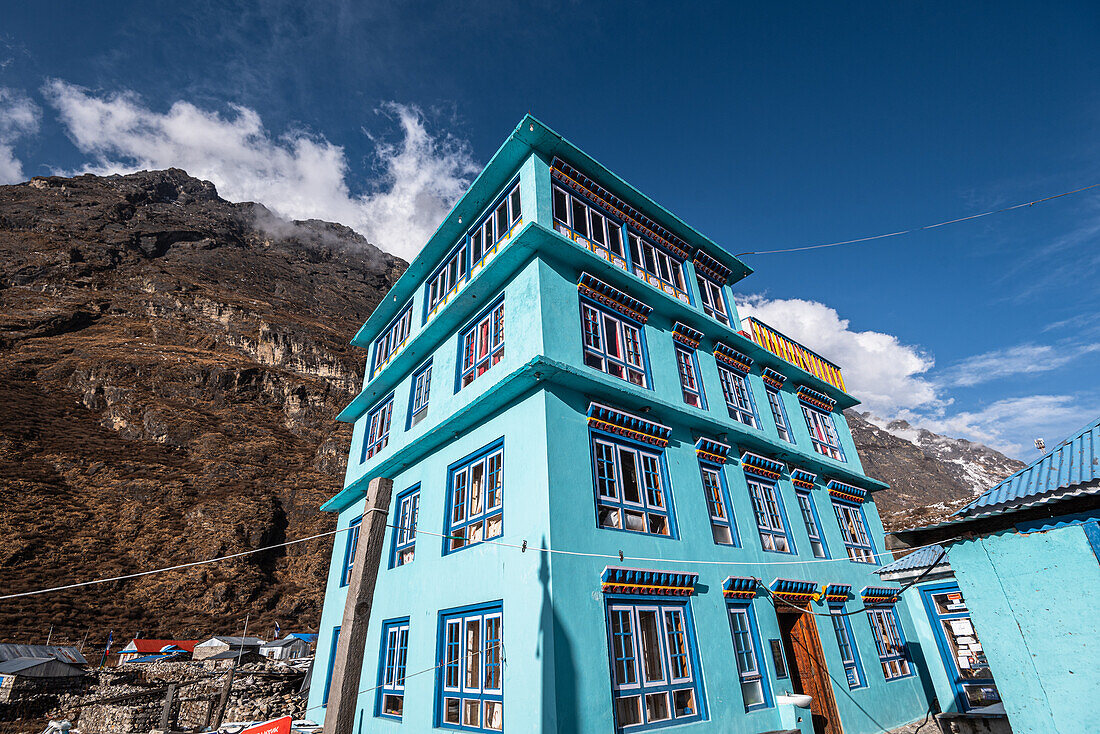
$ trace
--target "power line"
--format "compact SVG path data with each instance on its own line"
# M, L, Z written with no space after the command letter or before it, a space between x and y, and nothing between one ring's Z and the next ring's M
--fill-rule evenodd
M224 556L106 578L68 584L0 596L0 601L132 579L154 574L194 567L223 561L315 540L349 531L351 526L310 536ZM668 564L668 563L696 565L743 566L765 567L850 561L846 558L792 560L788 561L737 561L640 557L628 556L621 552L614 554L596 553L558 549L529 547L534 551L573 556L599 558L612 560ZM480 543L516 549L523 553L529 549L527 541L523 539L522 544L509 543L502 540L484 540ZM415 533L449 539L458 539L450 535L412 528ZM890 554L890 550L871 554L876 558ZM405 529L402 525L386 524L388 528ZM919 546L909 549L916 550L933 545Z
M737 253L736 257L747 255L761 255L803 251L854 244L904 235L945 226L1031 206L1096 188L1100 187L1098 183L1054 195L997 209L908 229L865 237L842 241L787 248Z

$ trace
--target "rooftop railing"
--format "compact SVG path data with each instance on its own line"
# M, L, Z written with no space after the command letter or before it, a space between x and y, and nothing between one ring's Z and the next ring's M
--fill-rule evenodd
M743 324L747 325L752 341L788 362L800 368L842 391L846 391L840 368L809 349L755 318L750 317L743 320Z

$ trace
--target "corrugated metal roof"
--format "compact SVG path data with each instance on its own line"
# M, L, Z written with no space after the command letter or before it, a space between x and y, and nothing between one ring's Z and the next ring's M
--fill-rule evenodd
M934 545L914 551L895 561L876 570L877 574L892 573L917 569L922 570L937 561L944 549L941 545ZM940 561L940 565L947 565L947 555Z
M217 636L198 644L194 647L202 647L211 646L219 644L225 644L233 646L259 646L265 644L265 641L257 637L223 636Z
M84 665L88 663L76 647L70 647L5 643L0 643L0 661L4 661L24 657L30 658L39 657L47 657L56 659L66 663Z
M1100 417L1055 447L1040 459L992 487L967 506L957 512L958 516L967 517L990 513L1005 508L1013 508L1019 504L1030 503L1049 495L1064 493L1082 485L1100 481Z

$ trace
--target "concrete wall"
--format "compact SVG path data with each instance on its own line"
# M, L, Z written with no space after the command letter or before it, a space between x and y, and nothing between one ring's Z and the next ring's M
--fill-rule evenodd
M948 545L949 558L981 639L1015 734L1096 731L1100 717L1100 698L1096 694L1100 681L1096 662L1100 657L1100 631L1095 603L1100 596L1100 567L1080 524L1042 532L1023 534L1011 531Z

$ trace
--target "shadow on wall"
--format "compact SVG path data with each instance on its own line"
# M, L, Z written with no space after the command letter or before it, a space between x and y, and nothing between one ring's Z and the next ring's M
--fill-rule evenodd
M907 639L906 644L911 662L917 669L927 701L931 702L932 709L938 713L940 709L933 682L930 675L929 668L930 664L942 664L937 651L936 657L928 661L921 643Z
M549 555L544 537L541 544L540 561L538 576L542 589L539 645L536 652L542 663L543 703L543 731L576 732L581 727L577 709L576 674L572 645L555 612L549 590Z

